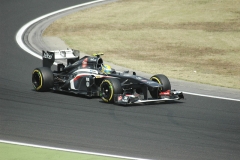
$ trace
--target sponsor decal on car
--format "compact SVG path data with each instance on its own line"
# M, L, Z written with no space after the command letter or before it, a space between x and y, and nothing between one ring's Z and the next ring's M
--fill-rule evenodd
M53 55L45 52L44 54L43 52L43 58L49 59L53 59L52 58Z
M129 98L128 96L124 96L124 99L123 97L122 102L128 102Z
M66 52L64 51L60 51L60 54L62 57L66 57Z
M90 61L96 62L97 60L97 58L90 58Z

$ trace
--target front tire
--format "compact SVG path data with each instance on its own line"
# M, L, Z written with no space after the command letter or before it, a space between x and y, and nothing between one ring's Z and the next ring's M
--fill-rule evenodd
M37 68L33 70L32 75L32 83L35 90L40 92L49 91L53 86L53 74L51 70L49 69L51 68L44 67L40 67L42 68Z
M153 81L158 83L162 85L162 86L159 91L153 90L154 91L150 91L150 93L153 99L154 98L160 98L159 93L160 92L164 92L168 90L171 90L171 85L169 80L165 75L161 74L159 74L152 76L150 79Z
M107 78L109 79L104 79L100 85L101 92L100 96L103 101L109 103L113 103L114 101L114 94L122 94L122 88L119 80L115 78Z

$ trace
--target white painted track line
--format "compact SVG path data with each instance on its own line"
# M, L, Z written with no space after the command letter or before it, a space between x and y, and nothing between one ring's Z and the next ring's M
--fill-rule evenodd
M204 97L212 98L226 100L235 101L239 101L240 103L240 99L236 99L223 97L216 96L208 95L201 94L188 92L183 91L182 90L183 94L187 94L192 95Z
M31 21L26 24L21 28L19 30L16 35L16 40L19 46L24 50L30 54L40 59L42 59L42 57L38 54L32 51L28 48L27 47L22 40L22 37L27 28L31 26L33 24L45 18L61 12L65 11L79 7L85 6L96 3L101 2L108 1L106 0L98 0L94 1L77 5L70 7L66 8L53 12L50 13L37 18ZM192 95L205 97L212 98L228 100L235 101L240 101L240 99L236 99L223 97L214 96L201 94L188 92L183 91L184 94L188 94ZM56 65L57 63L55 62L54 64Z
M150 159L145 159L129 157L121 156L117 155L113 155L107 154L99 153L84 151L74 150L61 148L46 146L32 144L16 142L3 140L0 140L0 143L10 144L14 145L18 145L22 146L38 148L45 149L60 151L75 153L84 154L99 156L103 156L108 157L117 158L133 160L148 160Z
M79 7L81 7L97 3L106 1L108 0L97 0L93 1L77 5L66 8L53 12L50 13L37 18L29 22L20 28L16 35L16 40L18 44L23 50L36 57L40 59L42 59L42 57L38 54L32 51L28 48L25 45L22 39L22 37L27 28L28 28L35 23L43 19L58 13L73 9Z
M23 35L27 28L28 28L35 23L43 19L58 13L62 12L79 7L81 7L93 4L95 3L107 1L108 0L98 0L94 1L77 5L63 9L53 12L50 13L37 18L29 22L20 28L16 35L16 40L19 46L25 51L33 56L35 56L36 58L43 59L41 58L43 57L38 54L29 49L24 43L22 39ZM0 140L0 143L14 144L15 145L25 146L39 148L54 150L61 151L76 153L86 154L93 155L110 157L117 158L133 160L149 160L147 159L135 158L131 157L127 157L116 155L112 155L108 154L98 153L83 151L67 149L54 147L44 146L40 145L30 144L18 142L8 141L4 140Z
M65 11L79 7L85 6L96 3L107 1L105 0L97 0L95 1L94 1L77 5L60 10L44 15L33 20L29 22L19 29L19 30L16 35L16 40L19 46L25 51L33 56L38 57L36 58L42 59L42 57L38 54L32 51L28 48L25 45L22 39L22 37L27 28L28 28L33 24L45 18L61 12ZM98 153L83 151L74 150L61 148L45 146L40 145L30 144L18 142L8 141L4 140L0 140L0 143L12 144L16 145L32 147L39 148L54 150L69 152L76 153L86 154L104 156L109 157L126 159L133 160L148 160L146 159L136 158L130 157L126 157L122 156L99 153ZM196 93L186 92L183 91L184 94L188 94L192 95L205 97L212 98L227 100L236 101L240 101L240 99L236 99L221 97L208 95L200 94Z

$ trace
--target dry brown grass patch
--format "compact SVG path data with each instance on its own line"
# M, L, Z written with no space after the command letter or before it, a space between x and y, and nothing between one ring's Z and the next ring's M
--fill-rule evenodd
M146 1L132 0L124 0L114 3L82 11L66 17L55 22L43 33L47 36L57 36L64 40L70 47L79 49L90 54L97 52L105 52L104 60L120 65L154 74L159 73L163 73L170 77L203 83L235 88L240 88L240 70L239 66L240 56L240 2L237 0L224 1L220 0L175 0L171 1L159 0L150 0Z

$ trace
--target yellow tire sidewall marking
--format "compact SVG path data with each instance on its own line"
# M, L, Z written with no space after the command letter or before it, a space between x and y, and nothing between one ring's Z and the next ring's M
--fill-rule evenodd
M107 99L103 97L101 97L103 101L108 102L112 100L113 94L113 88L111 82L108 80L104 80L101 84L101 85L105 82L109 84L109 87L111 91L110 90L111 93L109 94L111 94L109 99Z
M156 77L151 77L151 80L155 80L160 84L162 84L160 80L161 79L159 79ZM161 89L162 91L162 86Z
M155 80L160 84L162 84L160 80L156 77L152 77L151 80Z
M43 81L41 72L38 70L34 70L33 73L34 75L35 71L39 76L40 80L40 85L36 88L34 84L34 86L36 90L40 90L42 87L42 83Z

